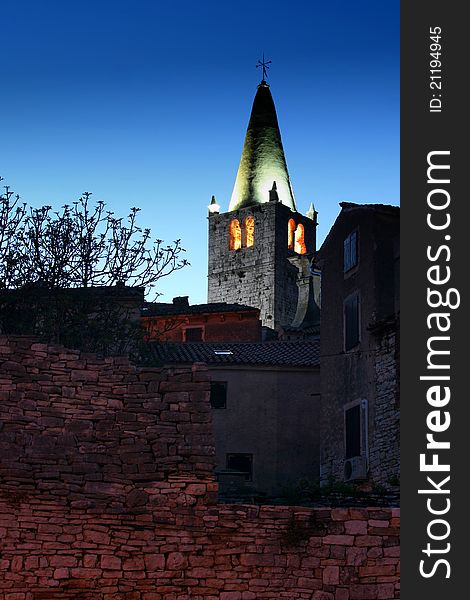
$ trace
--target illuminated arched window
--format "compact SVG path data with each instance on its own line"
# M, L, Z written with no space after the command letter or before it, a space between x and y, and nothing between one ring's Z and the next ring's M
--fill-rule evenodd
M288 248L293 250L294 248L294 234L296 227L295 221L293 219L289 219L288 224Z
M244 239L246 247L252 247L254 244L254 228L255 230L254 218L251 216L247 216L244 221Z
M240 224L237 219L233 219L230 223L229 230L229 250L236 250L241 248L242 244L242 234Z
M304 226L301 224L299 224L296 229L295 232L295 242L294 249L296 253L301 254L305 254L306 252L306 247L304 237Z

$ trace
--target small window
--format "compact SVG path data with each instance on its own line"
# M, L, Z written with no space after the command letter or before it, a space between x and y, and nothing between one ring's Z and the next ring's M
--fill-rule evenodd
M246 247L250 247L254 246L254 235L255 225L253 216L247 216L244 221L244 237L245 235L244 244Z
M246 481L252 481L253 454L227 454L226 464L228 469L238 471L244 473Z
M347 459L359 456L361 455L361 411L360 404L358 404L345 411L345 458Z
M242 244L242 234L240 224L238 219L232 219L229 226L229 250L236 250L241 248Z
M352 231L344 241L344 272L347 272L358 264L357 231L358 230Z
M188 342L199 342L203 341L203 328L201 327L193 327L191 328L187 328L185 331L185 341Z
M359 325L359 295L356 293L347 298L344 303L344 347L346 352L358 345L360 338L359 334L360 330Z
M366 399L349 403L345 406L344 413L344 430L345 452L345 459L349 459L362 456L367 459L368 453L368 404Z
M213 409L226 409L227 393L227 382L216 382L211 382L210 397L210 404Z

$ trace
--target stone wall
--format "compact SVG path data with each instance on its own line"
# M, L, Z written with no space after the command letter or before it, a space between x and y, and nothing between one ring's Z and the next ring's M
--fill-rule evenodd
M375 352L376 394L374 417L373 439L371 440L370 465L371 477L379 484L389 486L391 482L398 483L400 475L400 440L399 373L399 347L397 322L393 321L376 330L377 347Z
M36 343L31 339L0 337L0 598L7 600L72 599L79 600L253 600L257 598L307 598L322 600L398 599L399 510L357 509L316 509L274 506L218 505L216 501L217 484L213 480L214 446L211 430L207 372L201 364L189 369L137 369L123 359L103 358Z

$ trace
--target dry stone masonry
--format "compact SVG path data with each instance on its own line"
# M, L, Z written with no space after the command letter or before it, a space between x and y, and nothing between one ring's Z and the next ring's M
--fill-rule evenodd
M104 358L37 343L32 338L0 336L0 600L216 600L250 600L269 598L328 600L390 599L399 597L399 509L350 508L322 509L291 507L217 504L217 484L213 478L214 451L208 395L209 383L205 366L197 363L190 369L140 369L119 358Z
M398 482L400 473L399 421L400 417L399 394L399 344L398 337L399 333L396 321L382 326L376 334L375 368L376 372L376 390L374 434L371 445L370 462L371 475L376 482L386 486L394 481Z

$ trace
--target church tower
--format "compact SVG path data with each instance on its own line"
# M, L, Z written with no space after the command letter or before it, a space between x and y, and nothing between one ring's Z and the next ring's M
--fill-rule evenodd
M311 300L308 261L316 246L316 213L312 206L306 216L298 213L288 172L275 108L269 85L263 79L259 85L254 100L239 167L228 211L222 214L214 196L209 208L208 302L238 303L260 308L262 325L278 331L282 326L297 325L307 313Z

